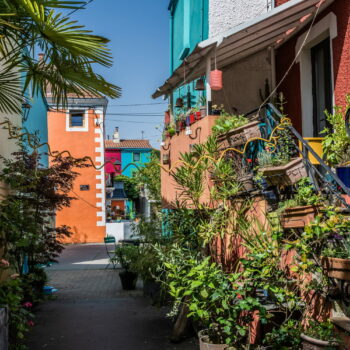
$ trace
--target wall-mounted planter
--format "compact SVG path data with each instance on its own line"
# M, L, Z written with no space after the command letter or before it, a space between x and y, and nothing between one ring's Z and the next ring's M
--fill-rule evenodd
M345 281L350 281L350 259L344 259L328 257L323 257L322 260L322 266L325 271L329 277Z
M227 346L226 344L211 344L209 341L209 337L204 335L199 338L200 350L224 350L228 347Z
M170 164L170 156L167 152L166 154L163 154L162 159L162 163L165 165Z
M259 126L260 121L254 121L252 122L247 124L241 127L231 130L225 134L224 135L220 135L218 139L220 143L221 142L224 142L227 147L235 147L243 145L250 139L257 137L261 137L261 134Z
M307 225L311 223L315 218L319 212L320 208L318 206L314 206L308 205L310 206L301 206L285 209L281 215L281 226L285 229L303 228Z
M302 342L302 349L305 350L322 350L331 349L335 350L339 348L339 345L332 342L325 341L310 337L304 334L301 334Z
M298 182L301 178L307 177L307 172L305 167L301 158L297 158L284 165L280 166L261 168L260 170L263 174L266 180L269 185L282 186L288 186L293 185Z
M253 179L253 175L251 174L249 174L238 178L237 180L241 183L242 187L242 191L246 192L250 192L254 190L255 186Z
M201 111L197 111L196 113L195 111L195 118L196 120L200 120L202 117L202 112Z

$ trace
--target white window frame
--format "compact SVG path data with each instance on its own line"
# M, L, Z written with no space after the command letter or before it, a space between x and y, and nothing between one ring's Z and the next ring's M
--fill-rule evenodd
M332 12L315 24L311 30L309 35L306 40L307 33L305 33L298 38L295 49L296 55L304 44L302 51L297 60L300 64L300 84L301 98L302 120L302 133L303 137L313 137L314 133L313 116L313 99L312 72L311 49L328 37L330 38L331 64L331 70L333 98L333 107L335 104L334 85L333 46L333 39L337 37L338 34L337 29L337 16Z
M70 126L70 116L72 112L77 111L84 111L84 108L70 108L66 113L66 131L73 132L88 132L89 130L89 113L87 109L85 109L84 116L83 126L81 127Z

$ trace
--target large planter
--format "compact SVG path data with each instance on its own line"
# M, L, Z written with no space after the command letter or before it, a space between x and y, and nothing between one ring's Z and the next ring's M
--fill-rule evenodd
M322 266L326 272L329 277L345 281L350 281L350 259L344 259L328 257L323 257L322 260Z
M346 187L350 188L350 166L338 167L336 169L337 174L340 179L345 185Z
M301 334L302 342L302 349L305 350L326 350L324 349L330 350L334 349L335 350L339 348L339 345L330 342L317 339L308 336L304 334Z
M229 347L225 344L211 344L209 338L210 337L206 335L202 335L199 339L200 350L224 350L228 348Z
M122 288L125 290L135 290L136 286L137 278L138 277L137 274L131 272L123 271L118 273L122 284Z
M261 137L261 134L259 126L260 121L254 121L235 129L231 130L223 135L219 136L218 140L222 143L225 148L231 147L235 147L243 145L250 139L255 138Z
M269 185L282 186L289 186L293 185L298 182L301 178L307 177L307 172L305 167L301 158L297 158L292 160L288 163L284 165L280 166L270 167L261 168L260 170L263 174L266 180Z
M303 228L311 223L315 218L319 212L319 206L314 206L308 205L310 206L301 206L285 209L281 215L281 226L285 229Z

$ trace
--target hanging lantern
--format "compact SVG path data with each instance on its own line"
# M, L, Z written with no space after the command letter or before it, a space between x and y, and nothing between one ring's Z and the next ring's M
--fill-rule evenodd
M205 89L205 87L204 80L201 78L197 80L196 83L195 90L198 91L204 91Z
M183 99L181 98L177 98L175 106L177 108L182 108L184 104L183 101Z
M217 91L221 90L223 88L222 75L222 71L216 69L210 72L210 86L212 90Z

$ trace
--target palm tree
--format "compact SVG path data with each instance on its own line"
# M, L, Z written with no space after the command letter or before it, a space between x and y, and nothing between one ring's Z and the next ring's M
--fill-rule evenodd
M116 98L120 96L120 88L106 81L102 76L95 73L92 66L96 64L108 67L112 65L112 59L110 51L107 46L109 40L103 37L94 35L83 26L70 19L69 15L64 15L60 10L67 11L67 9L73 11L84 8L85 2L74 0L65 1L57 0L0 0L0 112L20 112L23 94L31 84L34 93L50 89L54 103L58 105L66 105L67 95L72 93L78 96L89 95L93 96L100 95ZM35 50L40 50L44 54L41 60L34 56Z

